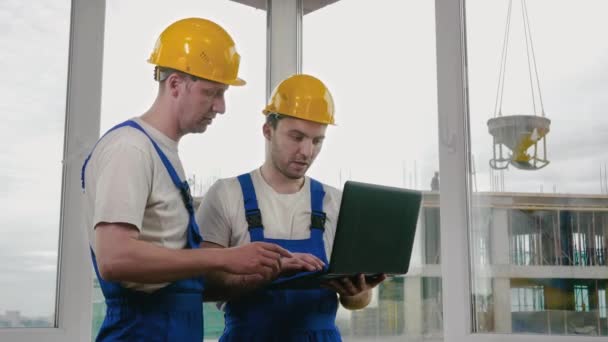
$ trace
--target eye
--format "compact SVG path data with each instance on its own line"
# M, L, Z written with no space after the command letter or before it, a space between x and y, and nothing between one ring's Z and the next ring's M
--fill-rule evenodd
M301 142L303 140L304 136L300 134L294 133L292 134L290 134L291 139L297 142Z
M217 93L217 90L213 89L205 89L204 92L205 95L211 97L215 97Z
M313 144L316 145L321 145L323 143L324 139L325 138L317 138L313 139Z

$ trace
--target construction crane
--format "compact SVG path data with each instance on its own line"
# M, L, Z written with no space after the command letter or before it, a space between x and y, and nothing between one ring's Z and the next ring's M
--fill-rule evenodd
M546 142L546 137L549 131L551 121L545 117L535 56L527 9L526 0L521 0L521 9L523 21L527 60L532 100L533 113L503 115L502 108L509 42L513 12L513 0L509 0L506 24L501 59L500 71L493 117L487 123L489 132L493 137L493 158L489 160L490 168L500 170L506 169L511 165L518 169L529 170L538 170L548 165Z

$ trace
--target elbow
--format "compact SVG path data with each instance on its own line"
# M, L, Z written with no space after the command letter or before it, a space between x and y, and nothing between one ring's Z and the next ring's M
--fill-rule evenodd
M100 278L106 281L113 282L120 281L119 277L120 271L119 273L119 268L115 263L107 261L98 260L98 271Z
M116 282L125 281L126 273L127 266L123 258L112 256L107 257L97 258L97 262L99 275L103 280L111 282Z

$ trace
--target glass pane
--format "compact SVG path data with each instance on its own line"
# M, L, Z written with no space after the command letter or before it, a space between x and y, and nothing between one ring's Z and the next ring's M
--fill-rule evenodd
M112 0L106 2L101 129L103 133L115 124L142 114L148 109L156 96L157 86L153 79L153 66L146 62L151 52L157 37L166 26L178 19L196 16L207 18L223 26L234 39L241 58L239 76L248 82L245 87L231 87L226 94L226 114L218 117L204 134L187 136L179 142L180 157L195 197L201 196L217 178L233 176L254 168L263 160L264 146L260 136L263 119L261 112L265 97L266 35L266 12L231 1L221 0L173 0L170 6L163 2L153 2L141 0ZM223 313L216 308L215 303L204 303L205 339L217 340L223 330ZM98 283L94 278L93 321L93 336L96 336L105 314L105 307Z
M401 340L416 341L442 338L442 299L440 261L439 199L438 151L434 2L423 0L408 1L394 0L378 2L350 0L340 1L304 16L303 72L319 77L331 89L336 105L336 127L329 127L323 150L311 170L311 176L340 189L346 180L351 180L424 190L424 199L409 273L404 277L394 277L380 285L377 290L377 301L363 310L351 311L340 309L338 313L338 325L346 341L376 341Z
M48 2L38 0L29 2L15 1L0 1L0 39L3 51L0 55L0 64L4 80L0 88L3 98L0 108L0 163L2 167L2 181L0 201L0 218L2 235L0 242L0 328L23 327L53 327L55 323L55 311L62 170L70 19L70 0Z
M603 33L608 31L608 25L603 15L608 9L606 1L538 0L467 0L466 7L471 146L472 214L470 233L474 314L473 327L475 332L552 334L559 335L608 335L608 324L605 313L605 293L608 282L608 270L606 262L606 242L608 238L608 180L606 161L608 155L604 150L608 120L605 114L608 46Z

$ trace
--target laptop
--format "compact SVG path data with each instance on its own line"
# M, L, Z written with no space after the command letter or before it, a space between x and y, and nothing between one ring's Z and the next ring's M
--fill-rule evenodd
M407 273L415 236L422 196L420 191L352 181L347 181L344 186L330 263L325 270L314 272L302 272L291 276L279 278L272 283L269 288L300 289L319 287L322 282L333 278L354 277L359 274L372 278L381 274L398 275Z

